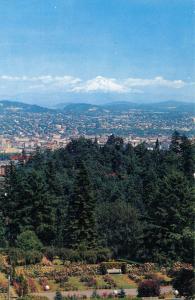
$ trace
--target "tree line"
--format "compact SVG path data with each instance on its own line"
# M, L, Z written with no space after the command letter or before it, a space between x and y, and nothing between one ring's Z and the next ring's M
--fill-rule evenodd
M18 236L26 231L33 231L45 247L60 249L84 249L88 250L109 249L114 257L131 259L137 261L152 261L160 263L175 261L193 262L193 231L194 209L194 144L186 137L174 131L169 150L162 150L157 139L154 150L149 150L144 142L134 148L130 143L125 145L123 139L112 135L104 146L100 146L97 142L82 138L70 142L67 147L53 151L38 149L31 159L25 165L21 162L18 166L11 165L7 175L4 190L1 191L0 204L0 248L17 247Z

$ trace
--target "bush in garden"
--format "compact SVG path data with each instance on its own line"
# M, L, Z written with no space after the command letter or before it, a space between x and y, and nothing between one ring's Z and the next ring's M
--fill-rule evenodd
M81 282L85 282L88 287L96 287L97 285L97 280L92 276L87 276L83 275L85 276L81 276L80 280Z
M154 280L145 280L141 282L138 287L138 297L156 297L160 295L160 286L158 281Z
M43 290L45 290L45 288L48 284L48 279L45 277L43 277L39 279L39 282Z
M127 272L127 264L125 263L124 262L121 266L121 270L122 274L126 274Z
M18 276L14 279L13 284L18 295L20 297L26 296L28 293L28 283L26 278L24 277L26 276L21 275L19 276Z
M57 254L56 248L52 247L45 247L43 250L45 256L48 260L52 261Z
M88 282L90 280L90 276L86 275L82 275L80 278L80 282Z
M65 274L61 273L59 274L60 273L54 275L54 279L56 283L61 283L61 284L68 281L68 276Z
M83 257L84 261L85 261L90 264L95 264L97 260L97 252L94 250L87 250L83 252Z
M169 284L170 284L170 279L165 275L157 273L148 273L144 275L145 279L150 279L155 280L159 282L160 286L165 286Z
M86 283L88 287L97 287L97 281L94 277L90 277L89 281Z
M75 291L79 289L70 283L69 282L65 282L63 285L63 290L66 291L73 291L74 290ZM63 298L64 300L64 297Z
M187 263L175 262L177 263L175 263L169 268L167 272L168 276L172 277L173 278L177 276L178 272L179 272L183 269L189 270L193 270L193 266L191 264Z
M107 268L105 263L101 263L100 266L99 270L100 268L100 272L102 275L106 275L107 273Z
M11 266L24 265L25 263L25 252L22 250L18 248L10 248L8 251L9 264L13 265Z
M178 290L180 295L180 296L189 297L195 296L195 280L194 273L192 269L188 269L182 268L184 269L181 269L177 272L175 277L173 280L173 285L174 289Z
M41 262L43 256L41 252L36 250L30 250L32 251L27 251L24 253L25 259L25 263L28 264L36 264Z
M32 293L33 293L37 292L37 288L36 284L35 279L29 277L27 280L28 286L28 290Z
M58 266L63 264L61 259L57 256L55 256L53 260L53 264Z
M56 294L54 299L57 300L62 300L63 298L63 297L60 291L56 291Z
M48 259L46 258L48 257L43 256L41 260L41 265L46 266L52 266L52 262Z
M17 237L17 244L18 248L19 248L25 251L30 251L35 250L39 251L41 250L43 246L41 242L37 236L34 231L28 230L27 230L23 232Z
M126 296L125 290L123 289L121 289L118 294L118 297L121 298L125 298Z
M60 252L59 253L59 257L64 261L66 261L77 262L81 260L80 254L78 250L76 250L65 248L61 248Z
M1 273L0 274L0 292L2 293L6 293L7 291L8 285L8 281L6 277L5 279L5 275Z
M0 270L5 271L7 268L8 267L7 256L6 256L2 254L0 254Z
M97 290L94 290L91 296L92 299L97 299L101 298L99 294L98 295Z
M106 248L99 248L97 251L97 263L100 263L101 262L110 260L112 256L112 253L110 249Z
M117 286L115 282L111 276L109 275L105 275L103 278L105 282L106 282L110 289L111 288L116 287Z

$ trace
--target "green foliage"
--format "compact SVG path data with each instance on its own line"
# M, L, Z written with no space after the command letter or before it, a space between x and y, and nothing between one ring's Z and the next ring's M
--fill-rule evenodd
M27 230L23 232L17 237L17 246L21 249L25 251L35 250L40 251L42 247L42 243L41 242L36 235L35 232L34 232L30 230Z
M68 207L68 212L66 226L66 241L67 245L71 248L83 246L89 248L94 247L95 243L96 232L95 223L95 215L94 217L95 209L95 200L91 190L91 187L87 170L83 162L79 162L78 168L79 166L78 172L74 186L74 190Z
M17 264L39 260L37 251L39 247L25 232L33 231L44 246L47 258L52 258L57 255L63 260L77 261L81 260L93 263L109 260L112 256L140 262L149 260L161 263L171 263L171 261L183 261L192 262L193 260L194 179L195 146L188 138L175 132L169 150L161 150L157 140L155 150L148 150L146 144L141 144L135 147L130 144L125 145L122 139L112 135L104 146L100 146L95 142L82 138L70 142L66 148L53 151L43 151L38 149L30 161L24 165L11 166L5 182L4 190L0 194L0 233L1 247L9 246L12 260ZM31 257L28 252L32 248L34 253ZM14 247L22 248L13 250Z
M119 294L118 292L118 297L121 298L125 298L126 294L124 289L120 289Z
M60 291L56 291L56 294L54 299L57 300L62 300L63 298L63 297Z
M98 263L106 260L110 259L112 255L111 251L107 248L82 249L82 248L76 250L65 248L60 248L48 247L44 249L44 254L48 259L52 260L57 256L63 261L69 261L74 262L81 261L92 264Z
M195 282L194 271L191 269L184 269L184 268L177 272L175 277L173 280L172 285L173 283L173 288L179 291L179 295L182 296L189 298L193 298L194 295L195 297Z
M122 274L126 274L127 272L127 264L125 263L124 262L121 266L121 270Z
M102 275L106 275L107 273L107 267L105 263L101 263L100 266L100 272Z
M41 252L36 250L32 250L24 251L23 249L17 248L9 248L8 251L9 260L11 265L13 266L22 265L39 263L41 261L42 257L43 256Z

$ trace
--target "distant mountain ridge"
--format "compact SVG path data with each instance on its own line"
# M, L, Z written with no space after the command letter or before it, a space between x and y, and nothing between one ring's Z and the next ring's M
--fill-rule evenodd
M122 101L116 102L107 103L103 105L98 105L87 103L61 103L52 108L43 107L35 104L30 104L9 100L0 100L0 112L17 112L40 113L53 113L57 112L75 114L81 114L86 113L93 114L107 112L124 112L128 110L139 110L155 112L188 112L195 113L195 107L194 103L181 102L172 100L163 102L153 103L138 103Z
M0 100L0 112L20 112L37 113L50 112L53 110L51 109L34 104L29 104L21 102L9 100Z

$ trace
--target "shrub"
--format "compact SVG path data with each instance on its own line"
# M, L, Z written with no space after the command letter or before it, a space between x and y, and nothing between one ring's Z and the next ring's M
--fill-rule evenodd
M33 251L32 249L31 251L27 251L24 253L25 263L28 264L33 264L40 263L42 259L43 256L42 253L36 250Z
M121 289L118 294L118 297L121 298L125 298L126 296L125 290L123 289Z
M158 281L152 280L145 280L141 282L138 287L138 297L155 297L160 295L160 286Z
M105 261L110 260L112 256L112 253L110 249L106 248L101 248L97 249L97 263L98 263Z
M27 280L28 286L28 290L32 293L33 293L37 292L37 288L36 283L34 279L29 277Z
M63 264L61 259L57 256L55 256L53 260L53 264L58 266Z
M13 266L23 265L28 264L35 264L40 262L42 258L42 253L36 250L23 251L25 250L18 248L10 248L8 251L9 263Z
M93 264L95 264L97 261L97 251L93 250L88 250L84 251L82 256L83 256L84 261L86 261L86 263Z
M121 266L121 270L122 274L126 274L127 272L127 264L125 263L124 262Z
M112 277L109 275L105 275L103 278L105 282L106 282L110 289L111 288L116 287L116 284Z
M1 254L0 255L0 270L5 271L7 268L8 267L7 258L5 255Z
M24 277L26 276L21 275L19 276L18 276L14 279L13 284L18 295L20 297L26 296L28 293L28 283L26 278Z
M68 276L66 274L62 273L59 273L54 275L54 279L56 283L61 283L61 284L68 281Z
M189 297L194 296L195 294L195 281L194 274L193 270L189 269L185 269L183 268L178 271L175 278L173 280L173 287L177 290L179 291L180 296Z
M52 261L57 254L55 253L57 253L56 248L52 247L45 247L44 250L44 254L47 259L51 261Z
M94 277L90 277L90 278L87 283L86 283L88 287L95 287L96 289L97 285L97 281Z
M63 298L63 297L60 291L56 291L56 294L54 299L57 300L62 300Z
M99 294L98 295L97 290L94 290L91 296L92 299L97 299L101 298Z
M39 279L39 283L41 286L44 291L45 289L45 288L48 284L48 279L45 277L43 277Z
M83 275L85 276L81 276L80 280L81 282L85 282L85 284L89 287L96 287L97 285L97 280L92 276L87 276Z
M105 263L101 263L99 269L100 269L100 273L103 275L106 275L107 273L107 267Z
M17 244L18 248L19 248L25 251L30 251L35 250L39 251L41 250L43 246L41 242L37 236L36 236L35 232L30 230L27 230L23 232L17 237Z
M41 265L46 266L52 266L52 262L48 259L46 258L48 257L43 256L41 261Z
M5 278L4 274L0 273L0 292L2 293L6 293L7 291L8 284L8 280Z
M71 284L72 283L66 282L63 284L63 290L66 291L73 291L74 289L74 291L78 290L78 288ZM63 300L66 298L64 297L63 297Z
M171 279L165 275L158 273L148 273L144 275L145 279L150 279L155 280L159 282L160 286L165 286L169 284L170 284Z
M14 265L12 266L20 265L24 265L25 263L25 252L22 250L18 248L10 248L8 251L9 264Z

